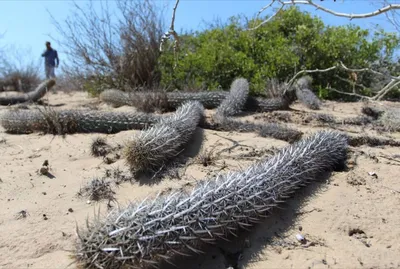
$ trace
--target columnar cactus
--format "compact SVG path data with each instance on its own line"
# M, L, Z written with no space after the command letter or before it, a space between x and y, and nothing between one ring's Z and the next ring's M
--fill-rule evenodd
M296 189L319 178L322 172L330 171L343 164L346 158L347 140L346 136L337 132L327 131L321 131L283 149L274 156L256 163L244 170L220 175L215 179L207 179L199 182L189 194L183 191L174 191L149 200L131 204L125 208L112 211L104 220L97 219L88 225L87 229L79 231L76 257L79 263L88 268L145 268L155 266L160 262L191 251L197 251L206 244L235 233L242 227L247 229L263 217L267 216L269 211Z

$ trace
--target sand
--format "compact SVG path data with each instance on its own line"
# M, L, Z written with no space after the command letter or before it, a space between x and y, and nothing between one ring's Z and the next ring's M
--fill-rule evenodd
M207 248L205 255L176 260L177 268L226 268L230 266L246 269L257 268L400 268L400 168L399 147L362 147L352 148L348 171L336 172L328 179L322 179L300 190L269 217L254 228L252 232L241 235L238 239ZM92 219L96 211L107 212L107 201L88 203L88 199L79 197L77 193L84 184L94 178L102 178L107 169L127 169L124 160L120 159L111 164L106 164L101 158L90 156L90 145L94 138L102 137L112 144L124 144L136 131L126 131L111 135L99 134L76 134L63 137L39 134L19 135L6 134L0 126L0 199L3 206L0 215L0 268L66 268L72 261L76 239L76 227L84 227L86 218ZM140 199L170 188L190 187L198 180L208 175L244 167L288 144L284 141L259 137L253 133L230 133L199 129L196 135L204 141L201 149L199 143L193 143L187 153L191 153L187 168L181 168L160 181L125 182L115 189L117 202L122 206L131 200ZM105 110L133 110L129 107L113 108L81 92L51 92L43 100L55 109L80 108L93 108ZM325 102L322 110L316 113L327 113L340 117L359 116L362 103L347 103ZM380 134L371 129L354 126L341 126L340 130L345 130L352 134L370 134L400 138L400 133ZM196 158L195 153L212 150L217 157L214 163L204 167ZM314 123L305 124L291 123L289 125L303 131L306 135L328 127L318 126ZM46 159L49 163L51 176L40 175L39 170ZM296 111L291 113L298 116L310 111L297 102L293 107ZM268 114L247 115L250 120L262 121ZM307 241L302 243L295 238L300 233ZM6 111L9 107L0 107L0 113ZM75 263L68 268L77 268Z

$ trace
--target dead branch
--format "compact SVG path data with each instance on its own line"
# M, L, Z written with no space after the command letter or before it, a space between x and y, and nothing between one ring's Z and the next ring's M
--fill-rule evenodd
M279 13L285 6L292 5L309 5L314 7L318 10L320 10L326 13L339 17L349 18L350 20L355 19L360 19L372 17L389 12L395 10L400 9L400 4L389 4L372 12L368 13L353 14L347 13L342 13L329 9L317 4L312 0L294 0L288 1L276 0L272 0L269 4L262 8L257 14L258 16L263 12L269 8L276 3L280 6L277 12L276 12L265 20L256 26L247 30L255 30L269 21Z
M174 37L174 50L175 52L179 45L179 37L175 30L174 23L175 25L176 10L178 6L180 0L176 0L175 5L173 9L172 17L170 27L168 31L162 36L160 44L160 50L162 53L163 49L164 43L169 39L171 35Z
M296 79L302 75L306 74L317 73L323 73L338 69L341 69L350 72L354 73L363 72L370 72L382 76L387 77L387 75L375 70L368 68L359 68L361 69L348 68L344 63L340 61L339 63L331 67L325 69L303 70L299 71L290 79L285 88L288 89L292 86ZM340 91L336 89L328 87L328 89L339 93L351 96L356 96L363 99L373 100L378 101L382 99L385 95L400 84L400 76L397 77L390 75L391 81L383 88L376 93L373 97L369 97L355 93L355 92L351 93ZM362 87L366 87L363 84ZM362 85L357 85L360 86Z

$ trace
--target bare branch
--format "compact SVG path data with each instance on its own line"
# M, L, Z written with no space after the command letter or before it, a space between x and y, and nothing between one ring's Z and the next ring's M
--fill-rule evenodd
M279 10L276 12L266 20L261 23L255 27L247 30L254 30L258 28L262 25L269 21L276 16L278 12L288 5L309 5L314 7L318 10L320 10L326 13L339 17L349 18L350 20L355 19L360 19L372 17L389 12L390 11L396 10L400 9L400 4L389 4L372 12L368 13L353 14L349 13L342 13L329 9L317 4L312 0L294 0L288 1L276 0L272 0L271 3L262 8L257 14L257 16L277 2L280 7Z
M338 69L341 69L350 72L354 72L356 73L361 72L370 72L379 75L388 77L386 75L378 71L368 68L354 69L346 67L341 61L336 65L325 69L303 70L296 73L289 81L286 85L286 89L284 93L292 86L296 79L302 75L306 74L317 73L324 73ZM356 96L363 99L374 100L380 100L389 92L396 87L400 85L400 76L397 77L390 75L391 81L383 88L376 93L373 97L369 97L355 93L355 92L351 93L340 91L330 87L327 89L343 94L351 96ZM365 89L365 85L360 85L356 85ZM344 80L343 77L339 79Z
M170 29L162 36L160 44L160 49L161 53L163 50L163 46L167 39L168 40L172 34L175 40L174 43L174 50L176 50L178 48L179 44L179 37L175 30L174 25L175 24L176 10L178 6L180 0L176 0L175 5L173 9L172 17L170 27Z
M329 90L331 90L338 93L350 96L354 96L358 97L362 99L365 99L372 100L372 98L362 95L356 93L352 93L340 91L334 88L328 87L326 88Z

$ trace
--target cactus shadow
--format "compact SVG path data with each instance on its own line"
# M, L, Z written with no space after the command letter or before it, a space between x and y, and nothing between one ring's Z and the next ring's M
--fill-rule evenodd
M190 257L176 257L170 261L173 265L166 262L161 264L160 269L225 269L223 268L237 269L248 268L251 263L268 257L268 251L264 250L269 246L283 247L293 247L294 238L285 238L285 233L295 227L300 219L307 217L307 213L301 209L314 197L322 193L324 187L328 184L331 173L325 173L319 176L319 180L299 190L277 208L273 209L267 217L259 223L252 227L250 231L240 231L237 237L230 236L227 241L219 241L214 245L207 245L202 248L203 254L190 254Z
M168 177L181 179L181 170L185 170L190 159L196 157L201 151L204 139L204 129L197 127L193 135L192 139L188 142L186 146L176 158L167 162L160 170L154 173L138 174L135 177L139 184L140 185L152 185L160 183L163 180Z

